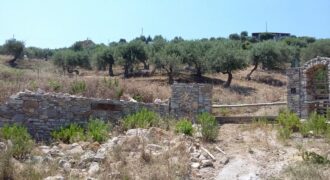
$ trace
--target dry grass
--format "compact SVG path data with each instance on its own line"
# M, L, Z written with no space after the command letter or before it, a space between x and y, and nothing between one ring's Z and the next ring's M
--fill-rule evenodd
M105 168L101 174L100 172L100 179L141 179L150 180L155 179L159 180L176 179L185 179L189 177L190 170L189 159L189 154L185 145L181 143L176 144L172 147L167 146L168 150L166 152L159 154L154 154L150 151L146 149L146 144L145 140L141 137L135 136L130 139L126 142L114 148L104 165Z

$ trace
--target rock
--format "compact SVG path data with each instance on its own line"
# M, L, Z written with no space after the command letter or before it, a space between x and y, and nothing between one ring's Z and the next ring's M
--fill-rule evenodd
M94 142L94 143L88 145L88 148L95 152L100 148L100 144L98 142Z
M84 151L80 145L78 144L74 146L73 147L74 143L72 146L72 149L66 151L67 154L71 155L75 155L84 153Z
M141 136L145 137L147 135L147 131L146 129L138 128L136 129L129 129L126 133L127 136Z
M147 150L154 151L162 151L163 149L163 147L159 145L155 144L148 144L146 147Z
M99 162L103 161L105 159L106 153L106 149L102 147L103 148L98 149L98 150L95 156L94 157L94 161Z
M200 160L206 160L207 159L202 153L199 157Z
M52 157L61 157L65 155L62 151L61 152L57 146L53 146L50 150L49 152Z
M35 164L42 163L44 160L45 159L41 156L32 156L31 158L31 162Z
M38 88L36 92L38 94L44 94L45 92L45 91L39 88Z
M87 150L80 158L81 162L92 162L94 158L95 154L93 151L89 150Z
M195 158L199 158L201 154L202 153L196 152L192 153L191 152L191 156Z
M63 167L62 167L64 171L68 173L69 171L70 173L71 167L71 163L67 162L66 161L63 165Z
M100 168L99 169L99 164L97 162L93 162L93 164L92 162L89 168L88 173L88 174L92 176L93 175L94 175L99 172Z
M199 159L194 157L192 157L191 160L191 162L199 162Z
M49 146L39 146L40 151L45 154L48 154L51 150Z
M221 164L225 165L228 164L230 159L228 157L224 156L224 157L220 159L220 164Z
M48 163L54 161L54 160L50 154L47 154L43 159L43 163Z
M81 170L77 169L71 169L70 173L70 177L72 177L69 179L77 179L75 178L80 179L87 179L85 178L89 175L88 174L85 169Z
M194 168L198 169L200 167L200 163L196 162L194 163L193 164L192 162L191 167Z
M57 176L50 176L44 179L45 180L64 180L64 177L60 175L55 175Z
M0 151L2 152L7 150L7 146L4 142L0 142Z
M213 164L211 160L202 160L201 163L201 167L204 167L202 168L207 167L213 167Z

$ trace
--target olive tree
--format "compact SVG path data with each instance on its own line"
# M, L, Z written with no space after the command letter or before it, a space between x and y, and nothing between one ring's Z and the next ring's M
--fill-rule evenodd
M293 49L284 43L282 42L278 42L270 40L254 44L250 52L250 61L253 66L254 66L252 70L247 74L246 79L251 80L251 76L253 72L257 69L259 65L262 65L264 69L279 69L284 67L286 62L290 62L292 60L293 50Z
M306 48L302 50L301 56L303 61L307 61L318 56L330 57L330 39L324 39L320 40L317 40L316 42L309 44Z
M196 76L199 78L201 78L203 73L208 70L207 69L206 56L208 52L211 48L212 47L210 42L206 41L185 41L185 42L181 44L183 51L183 62L188 64L189 65L193 65L195 68L196 72Z
M246 51L241 48L241 44L239 41L225 40L226 41L221 41L215 44L210 51L208 55L208 61L212 70L218 73L220 72L228 75L228 79L224 85L224 87L229 87L231 84L233 78L233 74L232 74L234 71L243 69L247 67Z
M179 69L179 67L182 63L182 54L181 52L178 44L173 42L165 45L160 51L156 52L153 58L153 61L156 67L156 68L163 69L166 71L168 78L168 82L169 84L173 84L174 80L174 76L176 72L177 73Z
M64 70L62 71L72 72L72 70L78 66L87 69L91 69L90 60L89 54L83 51L78 51L66 50L62 50L57 52L56 52L53 57L53 61L55 65L62 68Z
M147 61L148 60L147 53L143 44L144 43L138 40L135 40L128 43L119 44L117 47L117 56L118 56L122 59L121 64L123 64L124 68L124 76L125 78L129 77L129 73L131 72L132 74L133 70L133 65L139 62L141 62L144 64L144 68L147 69L149 68L149 65Z
M24 42L16 40L17 39L13 39L15 38L7 40L3 46L3 50L5 54L13 56L13 57L14 58L7 62L13 67L16 66L16 60L21 57L25 47Z
M114 55L114 49L110 47L105 47L107 48L103 48L97 52L95 54L93 58L93 59L96 64L98 70L102 70L101 69L105 70L107 66L109 66L108 70L109 72L109 76L114 76L113 70L113 66L115 62Z

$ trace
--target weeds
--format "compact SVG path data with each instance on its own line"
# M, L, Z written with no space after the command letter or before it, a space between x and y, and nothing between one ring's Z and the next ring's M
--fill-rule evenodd
M301 129L302 125L299 118L296 114L291 112L288 110L284 110L280 112L278 118L277 116L277 120L279 124L279 130L278 128L279 137L284 140L288 139L291 135L293 132L297 132Z
M49 80L48 84L52 90L56 92L60 90L62 87L60 83L58 81L54 80Z
M15 158L20 159L26 158L26 157L31 151L33 147L34 143L30 135L25 127L19 125L13 124L15 125L4 125L4 127L0 129L0 137L4 139L9 140L11 141L13 145L10 149L11 153Z
M109 126L108 124L107 124L103 121L99 119L90 119L90 120L87 127L87 131L86 133L88 138L94 141L103 142L108 138Z
M329 128L327 124L327 118L322 115L320 115L315 112L313 112L305 123L303 123L301 130L302 135L307 136L308 136L311 131L313 135L317 135L318 136L326 134L327 130Z
M193 127L191 121L190 121L186 119L182 119L180 120L176 123L175 130L178 133L182 133L186 135L192 136L193 132Z
M65 143L71 143L80 141L85 139L84 130L84 129L77 124L73 123L74 124L70 124L69 126L65 128L61 128L61 129L57 131L53 131L51 134L54 139L57 140L61 141Z
M71 88L70 93L72 94L76 94L83 93L87 90L87 86L85 81L83 80L79 81L75 81L71 84Z
M198 123L202 124L201 125L201 132L204 139L208 141L215 141L218 135L218 124L215 118L215 117L208 113L203 113L198 116Z
M125 129L144 128L148 128L154 126L158 126L160 121L160 119L159 115L152 111L146 110L148 109L143 108L143 109L134 114L128 116L123 119L123 126Z
M326 159L328 158L324 156L322 156L314 152L305 151L302 153L302 157L304 161L306 161L317 164L330 164L330 160Z

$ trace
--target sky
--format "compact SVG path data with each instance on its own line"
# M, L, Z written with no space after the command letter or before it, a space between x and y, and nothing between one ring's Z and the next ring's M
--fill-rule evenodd
M215 37L227 37L232 33L238 33L242 31L255 32L265 32L267 21L268 32L287 32L299 36L310 36L318 38L330 38L330 0L0 0L0 44L13 37L25 42L26 46L34 46L44 48L54 48L67 47L80 40L90 39L97 43L108 43L123 38L130 40L141 35L149 36L161 35L169 40L179 35L185 39L195 39Z

